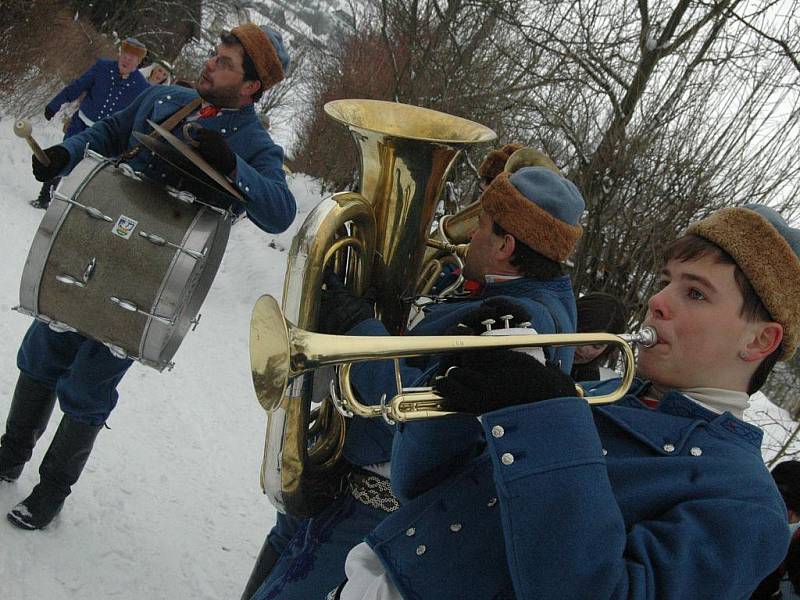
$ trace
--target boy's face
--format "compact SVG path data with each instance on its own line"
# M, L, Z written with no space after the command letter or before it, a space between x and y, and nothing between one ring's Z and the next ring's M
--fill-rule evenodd
M659 343L650 348L641 348L637 368L640 375L663 387L681 389L707 387L744 391L757 362L743 360L739 353L751 351L753 340L758 338L763 323L746 321L740 314L743 303L743 297L734 278L735 265L718 263L715 256L705 255L695 260L684 262L673 260L668 262L660 277L660 291L650 299L644 324L656 328Z

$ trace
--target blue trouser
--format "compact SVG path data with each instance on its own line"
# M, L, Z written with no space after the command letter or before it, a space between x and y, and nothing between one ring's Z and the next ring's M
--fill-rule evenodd
M347 554L354 545L358 543L387 516L387 512L361 504L349 493L335 500L318 516L300 521L292 520L283 525L296 525L295 532L266 580L253 596L253 600L306 600L316 598L324 598L327 593L341 584L344 579L344 565ZM280 533L280 519L270 536Z
M132 363L131 359L119 359L113 356L106 346L75 333L56 333L41 321L35 321L26 333L17 356L17 367L36 381L53 388L56 392L62 411L77 421L89 425L100 425L104 423L116 405L118 397L116 387Z

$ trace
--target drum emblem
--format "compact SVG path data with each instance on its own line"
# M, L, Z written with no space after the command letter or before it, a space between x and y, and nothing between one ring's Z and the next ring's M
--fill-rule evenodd
M118 236L125 239L129 239L139 222L126 216L121 215L116 222L113 229L113 233Z

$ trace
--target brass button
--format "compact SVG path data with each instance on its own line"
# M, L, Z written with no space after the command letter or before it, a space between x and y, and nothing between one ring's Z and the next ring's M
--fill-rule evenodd
M503 427L499 425L497 425L492 427L491 432L493 437L495 438L499 438L503 437L505 432Z
M423 555L426 551L427 550L425 545L423 544L424 545L419 545L416 549L416 554L419 556Z
M698 447L692 447L690 450L690 454L693 456L697 457L702 455L702 449Z
M494 497L490 499L487 504L488 507L492 507L496 505L497 501L497 499L498 498Z
M504 453L501 457L501 463L507 466L513 464L514 460L514 456L510 453Z
M454 523L450 525L450 530L453 532L458 532L462 529L462 525L459 523Z
M673 444L667 443L663 445L663 449L664 451L670 453L675 451L675 447Z
M405 531L405 535L409 537L415 535L415 529L414 527L410 527Z

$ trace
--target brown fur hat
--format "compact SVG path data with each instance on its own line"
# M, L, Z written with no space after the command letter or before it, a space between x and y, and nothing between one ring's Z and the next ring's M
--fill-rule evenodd
M264 91L284 79L284 62L288 67L288 59L280 37L277 33L266 28L262 28L252 23L247 23L231 29L231 34L237 38L254 64ZM279 54L286 55L284 60Z
M491 180L504 170L507 161L511 154L517 150L521 149L524 145L517 143L510 143L495 149L488 153L478 168L478 172L480 176Z
M120 43L120 52L128 52L138 57L140 61L144 58L147 53L147 50L145 45L137 39L133 37L128 37Z
M494 222L530 248L550 259L559 262L566 260L583 231L578 222L585 206L583 198L573 183L546 167L534 166L522 168L512 174L502 171L489 185L481 196L481 204L484 211L490 215Z
M687 233L702 237L714 243L731 256L745 275L771 317L783 326L783 352L779 360L787 360L792 357L800 341L800 257L800 231L792 228L773 210L761 205L747 205L747 207L724 208L688 227Z

